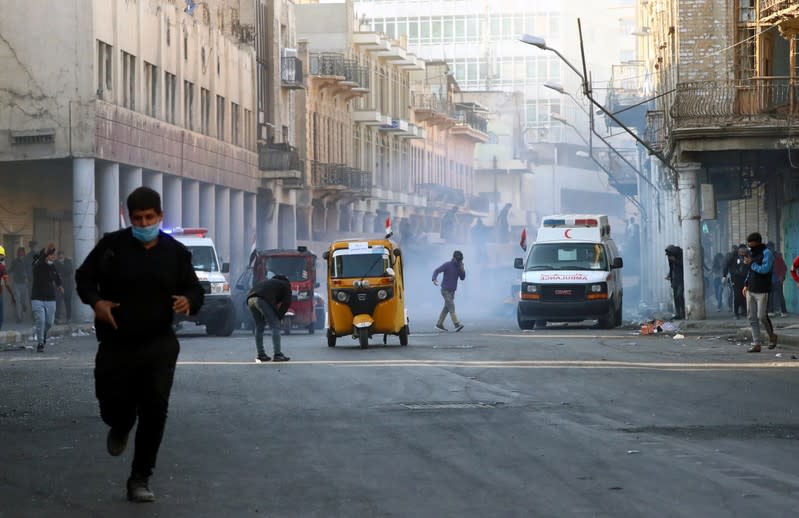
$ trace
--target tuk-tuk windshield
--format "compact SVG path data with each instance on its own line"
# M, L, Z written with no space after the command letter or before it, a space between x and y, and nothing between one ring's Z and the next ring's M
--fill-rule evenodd
M608 270L607 256L603 245L596 243L543 243L534 245L528 257L525 270Z
M306 257L277 256L266 258L266 263L267 279L279 274L286 276L290 281L295 282L303 281L309 279L308 262Z
M386 270L390 266L388 253L382 249L366 249L355 252L350 250L338 250L334 252L332 264L332 277L337 278L353 278L378 277L387 275Z

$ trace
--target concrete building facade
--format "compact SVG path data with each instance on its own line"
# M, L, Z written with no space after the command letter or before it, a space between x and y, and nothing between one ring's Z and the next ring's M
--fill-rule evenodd
M51 241L80 263L103 233L121 228L122 205L127 194L138 185L149 185L162 194L166 226L205 226L215 240L220 256L236 270L243 268L250 245L245 236L254 235L256 197L259 186L256 147L255 55L252 34L239 24L236 7L229 2L205 2L189 14L182 3L166 0L73 0L52 4L32 3L7 5L0 20L0 68L4 71L0 83L0 175L5 186L2 192L2 240L11 250L35 237L41 245ZM90 308L79 306L78 319L89 319Z

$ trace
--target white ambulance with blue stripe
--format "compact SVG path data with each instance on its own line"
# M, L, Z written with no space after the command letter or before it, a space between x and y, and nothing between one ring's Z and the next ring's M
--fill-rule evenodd
M601 328L610 329L621 325L622 319L623 293L621 271L623 264L616 245L610 235L610 227L607 215L594 215L569 214L544 217L535 241L526 251L525 257L515 259L515 267L523 270L520 297L517 309L517 321L521 329L543 328L549 322L577 322L587 320L597 320Z

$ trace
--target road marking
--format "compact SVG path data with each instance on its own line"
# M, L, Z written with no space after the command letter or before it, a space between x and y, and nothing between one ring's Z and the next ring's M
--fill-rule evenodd
M251 361L179 361L178 365L217 365L221 366L246 365L264 365L289 366L294 365L344 367L433 367L472 368L539 369L640 369L663 370L742 370L780 368L799 369L799 362L775 362L757 363L753 362L721 363L702 363L605 361L595 360L539 361L527 360L495 361L487 360L483 361L433 360L409 360L398 359L394 360L303 360L280 363L257 364Z
M528 334L512 334L490 333L483 333L479 336L486 336L508 338L535 338L558 339L630 339L643 336L639 334L621 335L585 335L563 334L536 334L532 333Z

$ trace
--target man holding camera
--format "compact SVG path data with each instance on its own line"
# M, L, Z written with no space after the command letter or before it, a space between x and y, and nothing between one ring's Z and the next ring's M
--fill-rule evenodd
M441 293L444 300L444 305L435 328L441 331L448 331L444 324L445 317L449 314L456 332L461 331L464 327L459 321L455 311L454 298L457 287L458 280L465 280L465 270L463 262L463 255L461 251L455 250L451 260L444 263L433 272L432 281L434 285L438 286L438 275L443 274L441 285Z
M777 336L774 332L773 327L767 312L769 293L771 289L771 280L774 261L774 254L763 244L761 234L754 232L747 237L747 243L751 254L743 258L749 269L743 290L746 300L749 320L751 326L753 342L751 347L746 352L761 352L761 339L760 326L764 328L769 338L768 349L774 349L777 344Z

